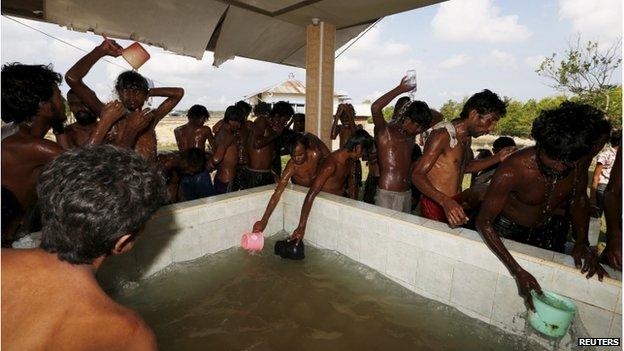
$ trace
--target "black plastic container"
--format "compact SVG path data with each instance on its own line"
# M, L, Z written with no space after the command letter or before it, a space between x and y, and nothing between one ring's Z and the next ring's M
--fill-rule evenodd
M294 245L294 241L281 240L276 242L274 248L274 253L279 256L286 259L301 260L305 258L303 241L300 241L298 245Z

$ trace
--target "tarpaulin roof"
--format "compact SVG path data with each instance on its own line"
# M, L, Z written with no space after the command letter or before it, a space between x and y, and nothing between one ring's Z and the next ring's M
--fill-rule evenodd
M201 59L206 50L213 51L215 65L237 56L301 67L305 67L306 26L315 18L336 26L336 49L355 37L381 17L441 2L445 0L181 0L22 0L2 0L2 14L54 23L79 31L91 31L97 34L106 34L111 37L134 40L160 47L173 52Z

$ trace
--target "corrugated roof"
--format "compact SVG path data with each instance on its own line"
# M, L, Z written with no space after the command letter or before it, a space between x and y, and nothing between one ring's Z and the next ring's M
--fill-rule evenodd
M279 83L262 89L253 93L244 96L245 99L261 94L265 93L280 94L293 94L306 95L306 90L305 83L295 79L291 78ZM334 95L336 97L340 96L344 96L344 94L340 94L335 92Z

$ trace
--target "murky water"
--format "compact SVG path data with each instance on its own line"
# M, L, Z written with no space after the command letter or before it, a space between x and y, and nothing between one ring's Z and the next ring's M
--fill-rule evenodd
M187 263L176 265L139 284L127 284L116 293L115 299L139 312L156 333L161 350L399 350L536 350L541 349L522 338L510 336L486 324L467 317L451 307L418 296L367 267L361 265L335 252L306 247L306 259L302 261L284 260L272 254L274 240L268 239L263 253L251 255L238 248L232 249Z

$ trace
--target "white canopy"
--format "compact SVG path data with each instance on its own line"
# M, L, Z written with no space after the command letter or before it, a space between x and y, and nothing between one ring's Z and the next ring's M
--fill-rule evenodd
M381 17L441 2L445 0L142 0L2 0L2 14L54 23L79 31L91 31L97 34L105 34L114 38L129 39L160 47L173 52L201 59L205 50L214 51L214 64L218 65L236 56L301 67L305 67L306 26L315 18L336 25L336 48L340 47L356 36Z

